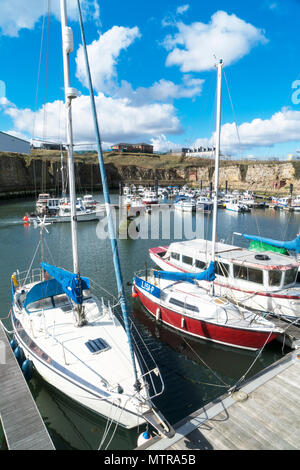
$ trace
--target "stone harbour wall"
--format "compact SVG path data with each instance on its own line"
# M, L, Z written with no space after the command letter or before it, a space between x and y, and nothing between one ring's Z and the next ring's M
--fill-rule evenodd
M228 189L250 190L268 194L287 194L292 183L294 193L300 193L300 168L293 162L230 162L220 162L219 185L224 188L227 181ZM1 153L0 158L0 197L8 197L23 196L50 190L59 192L61 185L60 159L34 158L22 155ZM119 188L119 183L152 184L157 180L159 184L189 184L198 187L202 184L203 189L214 182L214 165L212 159L198 166L192 165L188 162L173 168L147 168L136 165L126 165L110 163L106 165L107 178L110 188L115 189ZM77 191L86 190L101 190L101 181L98 163L82 159L77 162L75 158L75 170Z

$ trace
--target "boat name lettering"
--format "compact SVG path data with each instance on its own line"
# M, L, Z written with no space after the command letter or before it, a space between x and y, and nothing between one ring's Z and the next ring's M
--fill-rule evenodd
M155 288L156 287L144 281L142 281L142 283L141 287L151 293L152 293Z

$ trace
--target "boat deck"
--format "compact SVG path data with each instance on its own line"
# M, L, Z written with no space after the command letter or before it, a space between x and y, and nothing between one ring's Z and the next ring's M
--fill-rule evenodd
M9 450L55 450L54 446L33 398L7 339L7 338L0 321L0 341L5 349L5 363L0 365L0 381L1 385L0 404L0 411L1 421Z
M299 399L300 387L300 356L299 351L293 351L286 356L251 379L241 388L235 392L220 397L178 423L174 426L176 433L172 439L165 439L156 437L136 449L157 450L279 450L300 450L300 422L298 418L300 414L300 403Z

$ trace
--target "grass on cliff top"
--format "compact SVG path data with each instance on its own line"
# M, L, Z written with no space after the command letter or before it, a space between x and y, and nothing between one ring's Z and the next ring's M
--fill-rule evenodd
M103 152L105 164L112 164L116 167L127 166L137 166L145 168L166 169L176 168L190 166L204 166L213 164L213 160L189 158L170 154L143 154L127 153L107 152ZM33 159L46 159L53 162L60 161L60 151L48 150L41 150L35 149L31 151L30 156L25 156L25 159L29 161ZM74 158L76 162L84 162L88 164L98 164L98 157L97 153L79 153L74 152ZM64 156L66 157L66 152L64 152Z

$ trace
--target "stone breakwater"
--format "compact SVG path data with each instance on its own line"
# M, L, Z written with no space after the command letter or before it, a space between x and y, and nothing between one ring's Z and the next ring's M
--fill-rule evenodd
M1 153L0 158L0 197L20 197L46 191L61 191L61 166L59 158L33 158L29 156ZM220 164L220 187L225 187L226 181L230 190L236 189L243 190L247 189L267 194L285 194L289 192L290 184L293 184L294 193L300 193L300 162L248 162L244 163L227 161ZM214 170L213 161L192 164L190 160L177 167L169 168L147 168L136 165L124 165L120 159L114 163L108 163L106 167L108 183L110 188L117 189L120 183L151 184L157 179L159 184L190 184L196 187L200 185L204 188L214 181ZM77 191L88 190L101 190L101 179L98 165L94 160L81 158L75 160L75 170Z

